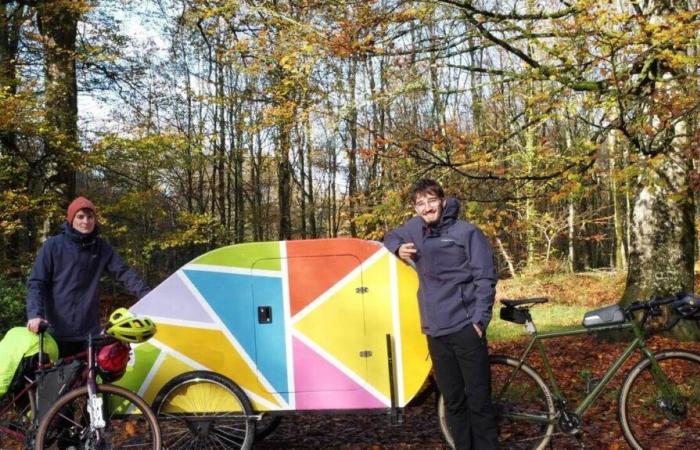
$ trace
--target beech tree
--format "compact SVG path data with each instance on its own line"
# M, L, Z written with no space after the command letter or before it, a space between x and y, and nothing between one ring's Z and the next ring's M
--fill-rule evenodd
M595 126L602 131L618 131L630 152L630 163L623 169L635 178L627 286L623 298L625 303L652 295L660 295L693 290L694 246L695 238L693 194L691 188L692 158L697 150L697 142L690 133L689 121L700 105L697 76L700 63L695 45L700 28L697 2L652 1L647 3L634 1L613 3L586 0L567 3L534 2L512 3L447 0L439 2L457 10L466 24L486 41L509 54L523 69L513 66L512 70L520 80L552 81L560 85L560 91L582 96L587 107L598 111Z

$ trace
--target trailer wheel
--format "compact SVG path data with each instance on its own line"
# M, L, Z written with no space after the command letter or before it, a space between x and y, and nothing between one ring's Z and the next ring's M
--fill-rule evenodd
M153 409L157 415L161 430L163 448L174 449L200 449L221 448L246 450L252 448L255 437L255 419L250 401L242 389L228 378L217 373L208 371L193 371L179 375L167 383L158 393L153 403Z

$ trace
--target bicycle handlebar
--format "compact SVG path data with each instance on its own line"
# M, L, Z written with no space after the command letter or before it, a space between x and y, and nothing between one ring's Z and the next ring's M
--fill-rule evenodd
M49 323L46 321L44 320L40 322L38 328L38 333L43 333L47 331L49 326Z
M652 297L648 300L641 302L636 301L631 304L625 308L625 312L630 313L641 310L646 310L655 313L658 307L671 303L675 302L679 297L675 296L663 297Z

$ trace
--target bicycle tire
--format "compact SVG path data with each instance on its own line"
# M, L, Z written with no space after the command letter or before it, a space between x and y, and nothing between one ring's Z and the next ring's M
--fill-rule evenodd
M159 426L155 414L144 400L136 394L121 387L107 384L99 384L97 388L97 396L103 400L102 408L106 426L102 429L103 441L99 444L95 442L95 435L90 426L90 418L87 412L88 390L86 386L74 389L58 399L42 420L37 433L35 448L39 450L73 446L77 448L94 449L112 448L161 450L161 439Z
M621 388L618 400L618 419L625 438L632 449L669 448L687 449L700 448L700 355L682 350L667 350L654 354L660 368L673 384L675 390L679 395L666 395L660 392L652 377L651 359L645 358L634 366L628 373Z
M499 447L503 450L515 449L540 450L544 449L551 439L555 426L554 422L555 410L551 393L543 379L533 368L523 363L518 370L519 360L510 357L499 355L492 355L490 359L492 394L492 403L496 412L499 434ZM440 427L444 437L449 446L454 449L454 442L448 427L443 397L440 394L438 402L438 412ZM513 378L506 388L505 383L512 374ZM528 418L517 415L527 414Z
M201 449L234 449L247 450L251 448L255 439L256 426L251 404L247 396L241 388L227 377L211 371L192 371L180 375L169 381L158 393L152 405L161 425L164 446L170 450Z
M26 444L33 439L33 435L36 425L33 419L36 416L35 389L29 388L23 395L19 396L9 393L2 400L0 406L8 406L12 402L12 407L3 408L3 413L0 417L0 425L10 429L17 433L16 436L0 432L0 449L10 448L10 441L12 442L12 446L16 448L17 443Z

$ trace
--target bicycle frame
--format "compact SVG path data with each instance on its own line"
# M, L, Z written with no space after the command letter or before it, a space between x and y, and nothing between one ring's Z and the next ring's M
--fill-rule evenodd
M518 360L518 365L512 372L497 395L498 398L505 392L517 373L535 348L540 352L547 378L547 383L553 395L557 412L561 411L565 401L556 379L544 347L543 340L588 334L603 331L633 331L634 338L624 351L610 367L596 385L576 406L573 412L580 416L593 404L611 380L619 370L638 349L643 356L651 361L653 378L666 394L669 388L666 377L660 369L652 351L646 346L646 342L641 325L637 321L628 319L625 323L610 325L603 325L589 328L581 327L556 332L538 333L533 322L529 319L526 325L532 337L526 348ZM544 418L546 417L523 414L516 414L517 418L531 421L547 423L553 421L555 417Z

